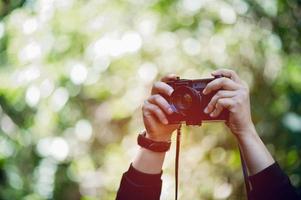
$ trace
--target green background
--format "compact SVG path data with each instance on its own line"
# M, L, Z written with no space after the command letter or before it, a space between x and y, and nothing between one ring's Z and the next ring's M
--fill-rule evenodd
M149 95L152 83L168 73L175 73L184 78L195 78L208 77L212 70L223 67L234 69L250 87L253 119L259 134L296 187L301 187L301 164L300 160L301 148L301 15L301 3L297 0L177 0L0 0L0 199L20 199L31 200L54 199L58 200L75 199L87 200L102 199L107 200L114 199L122 173L127 169L137 150L136 139L137 133L142 130L141 105ZM180 199L229 199L233 200L244 199L244 187L237 144L224 124L208 123L200 127L184 127L180 167ZM174 199L174 145L164 163L163 186L161 199Z

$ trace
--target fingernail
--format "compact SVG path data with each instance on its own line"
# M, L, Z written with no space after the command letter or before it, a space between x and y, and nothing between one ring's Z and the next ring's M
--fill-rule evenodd
M173 112L172 108L168 108L168 113L170 114L174 113Z
M207 92L205 88L203 91L203 94L207 94L205 93Z
M163 121L163 124L167 125L168 123L168 122L165 118Z
M204 110L204 111L207 115L209 112L208 108L207 106Z
M211 112L210 117L214 117L214 113L212 113Z

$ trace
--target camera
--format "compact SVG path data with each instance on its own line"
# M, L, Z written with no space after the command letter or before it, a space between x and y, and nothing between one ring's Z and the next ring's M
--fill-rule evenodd
M223 76L215 76L214 78L200 79L191 80L187 79L182 79L178 78L178 79L172 81L168 81L167 84L171 86L174 90L170 97L165 97L173 110L173 114L172 114L167 117L170 124L178 124L182 122L186 122L186 125L201 125L203 121L226 121L229 116L229 111L225 109L222 112L218 117L213 118L208 114L204 113L204 110L213 97L217 91L211 92L210 94L204 95L202 92L207 85L207 84L216 79Z

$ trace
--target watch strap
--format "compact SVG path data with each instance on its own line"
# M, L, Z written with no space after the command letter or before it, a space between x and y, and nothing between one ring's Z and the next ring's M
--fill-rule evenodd
M171 143L171 141L155 141L150 139L146 137L146 133L145 131L139 134L137 139L138 145L146 149L156 152L166 152L170 149Z

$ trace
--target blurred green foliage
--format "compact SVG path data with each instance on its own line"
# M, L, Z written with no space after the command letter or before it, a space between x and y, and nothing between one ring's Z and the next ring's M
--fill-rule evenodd
M300 1L296 0L159 0L89 0L37 0L17 1L3 0L0 4L0 183L0 199L20 199L31 200L54 199L58 200L75 199L87 200L102 199L114 199L122 173L127 169L137 149L135 139L138 132L143 129L140 106L149 93L152 83L167 73L176 73L185 78L198 78L208 76L211 70L221 67L233 68L250 85L253 117L258 131L270 150L289 176L296 187L301 187L301 103L301 22ZM184 127L180 175L180 199L244 199L244 188L237 146L232 136L223 124L205 124L201 127ZM162 199L173 199L174 185L173 177L174 151L170 151L164 167Z

